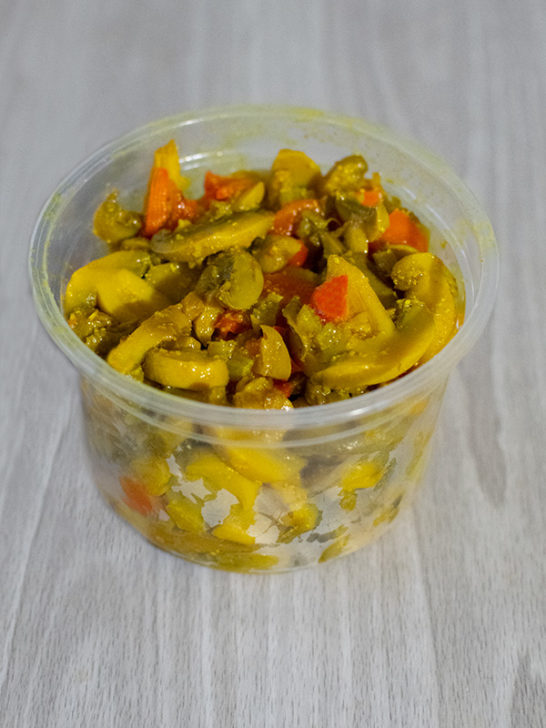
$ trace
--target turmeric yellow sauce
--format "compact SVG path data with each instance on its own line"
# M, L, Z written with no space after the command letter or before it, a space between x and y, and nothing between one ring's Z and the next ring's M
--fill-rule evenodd
M457 331L459 319L456 279L441 260L428 251L429 232L413 212L385 192L378 173L368 174L367 162L356 154L337 161L326 174L304 152L282 149L267 173L244 170L223 177L207 171L202 198L190 199L183 194L189 183L181 174L177 145L172 141L155 152L143 212L128 211L122 206L117 192L110 193L94 216L94 233L108 244L111 252L75 271L65 289L64 306L69 325L82 340L119 372L172 393L216 404L252 408L288 408L321 404L353 397L393 380L433 357Z
M350 398L392 381L434 356L454 335L459 324L461 296L454 277L442 261L428 251L429 232L417 216L384 190L378 173L369 174L365 160L356 154L337 161L326 174L304 152L281 149L267 173L244 170L223 177L207 171L200 199L186 198L187 181L181 174L177 146L172 141L156 151L142 212L124 209L118 193L112 191L94 214L94 231L111 251L74 272L65 290L64 307L68 323L81 340L120 373L176 395L215 404L247 408L280 409L323 404ZM358 548L390 523L416 486L440 402L437 392L402 404L381 428L358 431L329 443L293 448L278 431L273 444L255 432L252 442L211 427L212 445L204 442L199 427L190 423L186 438L168 430L168 423L153 427L127 413L84 382L90 444L100 469L98 481L113 506L155 545L205 565L241 571L276 570L325 561Z

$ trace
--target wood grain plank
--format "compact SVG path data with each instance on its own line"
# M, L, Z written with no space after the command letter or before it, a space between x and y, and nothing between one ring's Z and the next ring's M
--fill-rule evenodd
M309 3L251 1L181 3L159 0L153 6L102 0L89 4L27 0L2 6L0 137L0 342L0 474L0 722L8 727L221 726L240 728L370 726L540 728L546 714L546 492L544 488L546 413L546 250L542 240L546 222L546 5L540 0L487 0L392 2L345 0ZM247 101L307 105L369 117L423 142L449 160L481 199L493 221L504 256L500 292L488 331L450 379L426 486L415 505L386 537L359 554L311 570L271 577L226 574L195 567L153 549L119 520L96 494L85 464L76 375L40 329L32 308L26 269L26 243L40 205L67 170L106 140L156 117L194 108Z

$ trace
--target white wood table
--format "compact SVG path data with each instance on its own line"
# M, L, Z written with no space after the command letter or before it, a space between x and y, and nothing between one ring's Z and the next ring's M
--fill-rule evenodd
M543 0L484 0L396 2L262 2L258 0L136 3L5 0L0 5L1 117L0 168L0 343L0 725L4 728L164 726L269 728L375 726L534 728L546 725L546 431L546 5ZM66 171L107 140L156 117L212 105L245 102L292 103L363 116L418 139L449 160L485 205L496 229L503 255L501 287L493 318L480 343L451 377L426 488L415 505L383 539L359 553L315 569L278 576L239 576L196 567L152 548L119 521L99 497L84 466L76 375L42 330L33 309L26 268L27 241L40 206Z

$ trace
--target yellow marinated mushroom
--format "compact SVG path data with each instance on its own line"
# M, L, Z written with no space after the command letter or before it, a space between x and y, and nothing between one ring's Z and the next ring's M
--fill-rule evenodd
M271 378L267 377L257 376L253 378L247 377L240 380L237 385L236 391L233 397L233 402L235 406L244 408L263 409L292 409L293 405L289 398L277 388Z
M385 309L391 308L395 306L397 300L397 296L392 287L388 285L371 269L367 255L359 253L352 253L345 256L347 260L355 265L365 276Z
M435 330L432 314L424 304L417 301L405 301L394 331L380 334L369 338L353 341L350 353L338 357L330 365L313 375L312 380L316 383L333 389L344 390L348 392L359 391L364 387L393 380L417 364L432 342Z
M255 568L266 568L276 562L276 557L253 553L256 548L253 544L244 544L217 538L206 530L206 523L203 531L199 531L199 514L195 511L191 514L191 505L185 513L183 504L176 514L180 527L172 517L167 521L158 520L150 521L146 524L141 523L147 535L151 540L162 548L180 553L185 556L205 556L212 566L218 566L235 570L248 570L252 562ZM198 516L194 522L192 515ZM194 505L191 500L187 499L188 503ZM248 557L256 558L248 561ZM188 517L189 523L185 521Z
M124 268L116 270L101 271L97 286L97 303L100 309L113 316L121 322L139 321L149 316L156 311L164 308L170 304L169 299L157 290L145 280L129 270Z
M257 237L263 237L270 228L274 216L272 212L262 210L236 213L227 218L210 223L204 223L188 226L177 232L164 234L160 233L154 236L151 243L152 250L171 261L182 262L187 262L195 265L201 263L206 257L232 247L243 248L248 248Z
M215 453L209 452L200 453L186 468L185 476L191 482L202 478L206 487L215 493L221 489L225 489L237 498L244 511L252 509L262 483L246 477L222 461Z
M107 358L108 363L117 370L124 374L129 374L139 366L147 353L152 349L168 342L173 342L182 336L187 335L191 332L191 321L183 311L180 303L156 312L149 318L144 321L123 341L110 351Z
M341 477L340 486L341 506L347 510L353 510L356 504L356 491L362 489L369 489L375 487L385 473L385 468L378 463L372 460L361 460L347 468Z
M421 362L425 362L441 350L453 336L456 331L458 313L457 308L457 285L454 277L442 261L430 253L417 253L402 258L394 266L391 273L392 279L396 287L405 292L407 300L416 300L425 304L432 313L434 320L434 335L428 348L421 357Z
M217 538L248 545L255 543L255 537L249 534L248 529L254 524L255 516L253 509L243 509L240 504L235 504L231 506L229 513L221 523L213 529L212 534Z
M200 277L195 290L209 298L213 298L225 307L235 310L246 310L256 303L263 289L264 279L262 270L257 260L247 250L236 249L222 252L211 258Z
M288 452L279 453L262 448L248 448L237 446L226 446L221 448L220 455L236 470L248 478L266 483L278 493L287 510L279 519L279 526L281 531L280 542L287 542L299 535L315 527L319 519L320 514L317 507L308 501L307 493L301 484L300 473L306 463L305 459Z
M320 518L320 512L316 505L312 503L306 503L292 510L280 517L279 521L280 533L278 540L281 543L289 543L295 538L313 529L318 525Z
M288 380L291 374L291 359L286 345L280 333L273 326L261 325L262 335L259 341L259 347L255 360L253 370L257 375L282 380Z
M206 524L202 515L201 506L180 493L173 493L165 509L168 514L176 526L180 530L195 534L205 533L206 529Z
M196 391L209 390L216 387L224 387L229 382L229 375L226 363L221 359L212 357L205 351L195 351L189 350L183 351L160 348L149 351L144 358L142 365L145 376L149 379L165 386Z
M198 316L193 321L194 333L198 340L204 345L209 344L215 330L218 317L223 313L223 309L221 305L215 302L209 302L204 304L202 309Z
M137 481L142 484L149 495L156 496L161 496L168 490L171 477L171 473L169 467L165 458L155 455L136 458L131 464L131 470L132 474Z
M247 478L263 482L286 481L295 480L306 463L304 459L291 453L274 451L269 449L234 446L225 446L220 449L220 454L228 463L232 467Z
M219 553L217 548L214 554L215 561L212 565L219 568L244 573L250 573L256 571L264 571L272 568L278 564L279 558L271 554L241 551L243 548L252 549L256 547L244 544L232 544L238 547L238 552L234 553L227 551L224 553ZM222 546L232 543L225 540L221 541L216 542Z
M213 530L213 536L219 538L244 544L254 544L254 537L248 534L248 528L255 522L254 504L262 483L249 479L227 465L215 454L208 452L198 456L186 469L185 474L187 479L191 481L202 479L205 486L214 493L225 489L237 498L238 503L231 507L230 512L223 522Z
M288 481L274 481L269 484L279 495L288 510L278 518L279 532L279 542L288 543L298 536L314 528L318 524L321 515L319 510L314 503L309 502L306 490L304 489L299 476Z
M321 178L320 168L314 161L303 152L289 149L281 149L272 164L270 177L268 181L268 201L272 204L284 205L291 201L312 196L313 187L317 185Z
M138 277L142 276L151 265L150 255L147 251L139 250L123 250L114 252L90 262L74 271L66 287L64 299L65 312L69 313L77 308L88 305L94 305L96 301L98 288L101 283L110 273L123 269L134 274Z

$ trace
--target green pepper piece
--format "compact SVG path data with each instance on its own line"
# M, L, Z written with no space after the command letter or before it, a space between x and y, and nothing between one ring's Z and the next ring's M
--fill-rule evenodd
M121 338L126 332L126 326L120 325L109 315L95 308L91 309L85 308L72 311L68 318L68 323L70 327L83 342L93 351L101 356L106 354L112 346L116 346Z
M118 201L118 191L113 190L98 208L95 213L93 221L93 230L94 234L109 244L116 244L126 239L136 236L142 227L142 217L138 213L129 211L123 208Z
M350 235L345 239L348 247L359 252L367 252L362 247L361 243L356 244L354 237L354 233L350 232L352 227L358 227L366 237L367 241L372 241L378 239L385 231L389 225L389 216L384 204L378 204L374 206L367 206L363 205L355 199L342 195L336 195L334 202L335 209L342 221L349 223L348 230Z
M245 348L241 346L234 340L220 340L216 341L211 341L208 346L208 351L210 355L223 359L226 363L231 381L238 381L244 377L248 377L252 371L254 360Z
M368 169L368 165L365 159L360 155L355 154L346 157L335 163L325 176L322 183L322 194L331 195L349 191L355 191L359 189L364 185L365 179L365 175Z
M280 312L283 299L282 295L278 294L274 292L270 292L259 300L252 308L250 312L250 317L253 328L257 331L261 324L273 326L276 324Z

